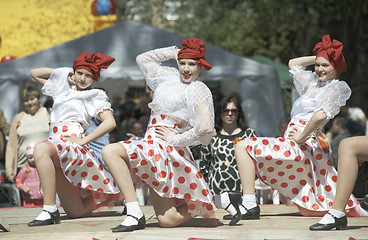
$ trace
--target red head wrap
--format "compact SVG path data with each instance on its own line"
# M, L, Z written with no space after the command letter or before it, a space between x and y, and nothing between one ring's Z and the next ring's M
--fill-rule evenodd
M326 59L332 65L335 70L337 74L344 72L347 68L346 63L344 57L342 53L343 44L339 41L337 40L333 40L332 43L329 35L325 35L322 39L322 42L319 43L314 47L313 52L317 52L316 57L322 57Z
M73 63L73 68L74 72L78 69L84 69L91 72L93 81L97 81L100 75L100 72L101 68L107 69L111 63L115 62L115 58L105 55L98 53L96 53L92 54L87 52L83 52L80 56L75 59Z
M204 42L197 38L190 38L186 40L182 40L182 48L178 53L178 62L182 59L192 59L196 61L201 67L203 69L209 70L213 67L205 60L205 51L206 47Z

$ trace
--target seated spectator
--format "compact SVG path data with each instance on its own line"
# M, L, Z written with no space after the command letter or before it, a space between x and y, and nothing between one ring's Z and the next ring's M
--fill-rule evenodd
M131 140L135 140L142 139L144 136L144 132L145 132L143 127L142 123L141 123L137 120L132 122L127 134L127 135Z
M18 174L16 178L16 187L21 191L21 195L23 200L23 206L43 206L43 197L41 193L41 185L39 177L37 172L33 155L33 151L36 144L32 144L26 147L26 152L27 162L21 169Z
M130 130L133 123L137 121L137 120L135 117L135 109L127 109L127 110L125 113L126 118L122 121L119 127L120 129L120 133L118 133L117 138L117 140L121 141L122 140L126 140L130 138L127 134Z
M347 128L353 137L354 136L364 136L365 134L365 129L363 125L362 125L360 121L357 121L351 118L349 112L349 108L345 106L343 106L340 111L342 117L344 117L347 121Z
M129 88L125 94L125 102L119 106L120 114L120 122L126 119L132 117L136 117L134 116L135 114L136 104L134 101L134 97L133 93ZM117 124L119 124L118 122Z
M333 135L330 146L331 146L331 152L329 156L328 156L334 167L337 169L338 161L338 148L341 141L345 138L352 136L347 128L347 121L345 118L341 117L336 117L338 118L333 119L331 130L332 135Z
M366 127L366 123L367 119L365 114L363 110L361 108L357 107L350 107L348 111L349 111L349 116L352 120L357 121L365 128Z

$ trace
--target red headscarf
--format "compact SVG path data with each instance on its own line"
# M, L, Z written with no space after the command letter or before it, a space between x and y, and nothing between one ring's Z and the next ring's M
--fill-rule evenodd
M94 53L92 54L87 52L83 52L80 56L75 59L73 63L73 68L74 72L78 69L84 69L91 72L93 81L97 81L100 75L100 72L101 68L107 69L110 65L112 63L115 61L115 58L105 55L98 53Z
M316 57L322 57L326 59L332 65L336 72L338 74L343 72L346 71L347 67L344 57L342 53L343 44L339 41L337 40L333 40L332 43L329 35L325 35L322 39L322 42L319 43L314 47L313 52L317 52Z
M197 38L190 38L186 40L182 40L182 48L178 53L178 62L182 59L192 59L196 61L201 67L203 69L209 70L213 67L205 60L205 51L206 47L204 42Z

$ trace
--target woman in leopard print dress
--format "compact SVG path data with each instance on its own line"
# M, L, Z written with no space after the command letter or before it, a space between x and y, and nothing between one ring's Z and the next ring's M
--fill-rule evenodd
M215 120L215 126L217 134L211 141L209 145L203 145L201 148L200 170L202 174L207 180L212 194L220 194L226 191L234 191L241 192L241 184L235 159L234 152L234 144L241 139L248 137L256 137L255 133L253 129L247 127L243 112L238 97L230 96L222 100L221 104L217 105Z

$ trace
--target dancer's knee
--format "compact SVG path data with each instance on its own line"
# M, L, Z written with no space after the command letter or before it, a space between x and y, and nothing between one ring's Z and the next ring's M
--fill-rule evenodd
M33 155L36 163L42 161L42 158L43 160L45 156L50 156L50 148L48 144L43 142L42 142L38 144L37 144L34 149Z
M65 208L63 208L66 214L69 218L78 218L83 217L92 211L84 209L76 210L78 209L68 210L68 209L64 207Z
M119 144L117 143L112 143L114 144L109 144L105 146L102 150L101 155L102 153L102 157L105 162L108 161L113 158L118 157L122 157L123 150L123 146L119 146Z
M355 154L354 147L354 142L350 140L352 139L347 138L345 139L344 139L340 142L338 151L339 157L341 155L348 155Z
M169 228L174 227L178 225L176 220L174 216L170 216L170 214L164 214L166 215L161 215L157 216L158 221L160 226L165 228Z

